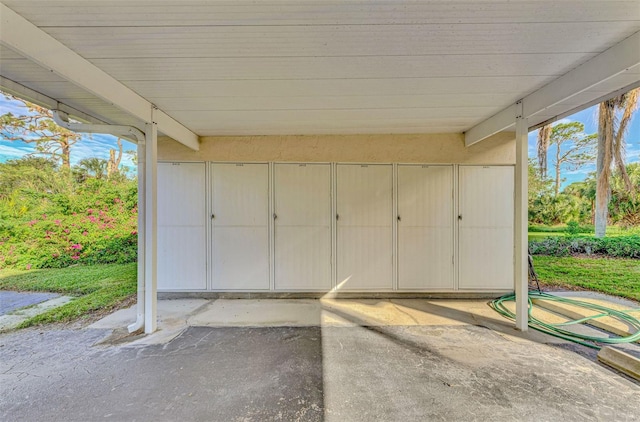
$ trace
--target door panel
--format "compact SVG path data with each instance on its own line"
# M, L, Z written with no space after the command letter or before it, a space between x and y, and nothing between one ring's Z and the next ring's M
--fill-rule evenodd
M514 289L514 254L513 250L514 224L514 167L464 166L459 168L460 197L459 202L459 255L460 259L459 276L459 288L464 289Z
M339 217L337 221L337 280L338 290L392 289L393 285L392 274L393 263L392 226L392 165L337 165L337 213Z
M158 257L157 261L158 269L158 290L202 290L206 289L205 242L205 227L176 227L158 226Z
M205 163L158 163L158 290L206 290L205 197Z
M212 173L214 226L268 226L269 185L268 180L268 164L212 164Z
M267 164L212 164L212 188L212 286L214 290L269 290L269 238L268 233L269 211L269 173Z
M330 191L331 173L331 165L317 164L276 164L274 168L275 176L275 195L274 202L276 218L275 223L275 288L290 290L327 290L331 288L331 195Z
M329 290L331 286L331 264L330 260L331 242L331 232L329 227L312 226L308 227L293 227L281 226L276 228L276 236L275 255L276 259L275 268L275 288L293 290Z
M398 173L398 248L398 289L454 289L453 270L453 175L451 166L398 166Z
M268 227L219 227L214 228L213 243L213 288L227 290L264 290L269 289L268 235Z

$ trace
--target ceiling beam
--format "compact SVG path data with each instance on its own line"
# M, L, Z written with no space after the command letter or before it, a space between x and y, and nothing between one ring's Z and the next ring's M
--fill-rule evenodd
M7 78L0 76L0 89L5 92L19 98L30 102L51 110L57 109L62 111L71 116L76 120L84 123L99 124L110 124L101 119L72 107L42 93L34 90Z
M587 90L640 64L640 31L636 33L577 67L523 98L523 116L528 119L543 111ZM467 147L483 140L494 134L507 129L515 125L515 103L465 132L465 143ZM575 109L575 106L568 105L567 109Z
M632 90L640 87L640 79L638 81L612 92L594 99L583 105L569 109L569 110L530 126L529 130L532 131L544 126L565 118L585 109L593 106L626 93Z
M63 78L107 102L121 109L146 123L151 123L154 114L159 131L194 150L199 150L199 140L197 135L161 110L157 110L152 114L153 104L84 58L25 19L2 3L0 3L0 43L44 68L53 72Z

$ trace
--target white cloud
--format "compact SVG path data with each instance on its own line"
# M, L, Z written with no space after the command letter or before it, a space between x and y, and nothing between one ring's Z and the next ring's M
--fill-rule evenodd
M34 149L30 147L19 148L14 146L4 145L0 144L0 157L6 157L17 158L22 157L30 153L34 152Z
M573 120L568 118L563 118L553 123L552 126L555 126L559 124L567 124L573 122Z
M108 159L109 157L109 150L111 149L111 145L105 143L95 139L87 138L83 138L72 147L71 154L71 159L74 164L83 159L93 157Z
M562 171L561 175L569 176L570 175L586 175L594 170L583 168L578 168L580 169L572 170L566 170Z
M2 114L11 113L15 115L28 115L28 109L21 102L13 100L8 100L2 95L0 95L0 115Z

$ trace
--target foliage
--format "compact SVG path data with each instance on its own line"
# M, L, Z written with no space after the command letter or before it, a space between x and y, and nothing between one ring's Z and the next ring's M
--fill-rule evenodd
M574 221L570 221L567 225L567 232L570 236L574 236L580 233L581 233L581 229L578 223Z
M124 263L135 261L137 252L137 182L123 177L103 178L91 177L75 178L50 160L29 157L18 160L11 160L0 165L0 268L60 268L75 264Z
M541 179L534 164L530 162L529 175L529 222L533 224L556 225L574 222L582 226L593 225L594 219L596 192L596 181L595 174L590 174L585 181L572 183L556 196L553 193L552 182L547 179ZM611 200L609 204L609 222L624 227L640 226L640 163L634 163L626 166L626 174L634 187L633 191L628 191L623 178L619 172L614 173L611 179Z
M75 320L97 310L109 310L113 309L136 292L136 264L131 263L122 265L107 265L77 266L69 268L24 271L26 270L9 270L5 269L0 271L0 290L57 292L66 295L77 296L73 300L61 306L34 317L22 323L20 328L52 322L63 322Z
M625 179L616 175L612 178L611 185L611 198L608 208L611 223L620 225L626 227L640 226L640 163L634 163L626 166L627 180L633 187L630 192L627 188Z
M548 285L554 285L571 288L579 287L640 301L640 267L637 260L629 259L611 259L593 258L559 257L538 255L533 257L535 268L541 282Z
M629 236L623 236L602 238L570 236L569 237L553 236L537 240L533 240L529 242L529 248L532 254L560 256L566 256L575 254L598 255L604 255L614 257L619 257L640 259L640 235L633 235Z

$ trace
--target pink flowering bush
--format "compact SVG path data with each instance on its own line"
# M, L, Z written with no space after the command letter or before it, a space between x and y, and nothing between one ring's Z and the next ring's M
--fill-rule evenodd
M68 176L65 181L61 169L55 177L61 177L59 189L48 189L44 192L40 189L22 187L8 192L0 192L0 269L9 267L22 269L41 268L59 268L77 264L124 263L135 261L137 252L137 186L135 180L121 178L116 180L98 179L88 179L79 183Z

